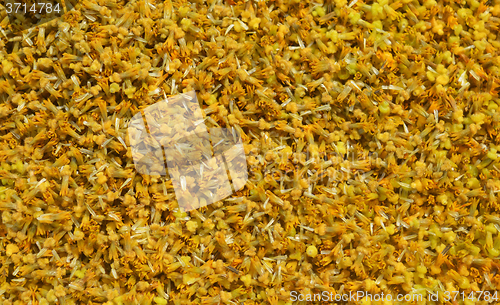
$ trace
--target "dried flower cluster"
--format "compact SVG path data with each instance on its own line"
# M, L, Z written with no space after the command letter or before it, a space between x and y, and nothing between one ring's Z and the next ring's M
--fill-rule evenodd
M421 294L448 291L500 291L500 137L500 50L500 0L400 0L232 1L125 1L83 0L75 9L54 21L15 35L4 17L0 22L0 303L4 305L33 304L290 304L290 290L306 294L327 291L338 294L348 291ZM237 129L244 142L250 181L230 198L187 213L179 209L168 177L137 174L132 161L127 126L131 117L163 96L196 90L209 126ZM466 300L458 304L487 304L482 300Z

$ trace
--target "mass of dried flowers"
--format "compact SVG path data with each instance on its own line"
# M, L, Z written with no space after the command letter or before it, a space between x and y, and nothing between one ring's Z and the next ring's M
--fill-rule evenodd
M5 16L0 19L0 214L0 304L289 304L292 289L305 294L326 291L338 294L348 291L421 294L449 291L500 291L500 160L499 156L500 0L403 0L229 1L125 1L85 0L61 18L21 33L13 33ZM179 210L170 180L166 177L137 174L128 147L127 122L136 113L163 97L196 90L209 126L237 128L243 139L250 176L246 187L224 200L188 213ZM487 304L484 300L464 300L456 304ZM442 299L421 304L445 304Z

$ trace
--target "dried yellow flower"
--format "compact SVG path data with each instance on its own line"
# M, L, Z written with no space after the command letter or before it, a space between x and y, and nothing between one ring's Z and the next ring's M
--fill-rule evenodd
M0 274L0 303L78 304L83 303L126 304L288 304L291 290L314 294L330 289L340 293L350 291L425 293L431 291L492 291L500 287L498 268L500 220L499 211L500 172L498 139L500 71L498 34L500 6L496 1L396 1L266 2L225 1L210 3L173 1L104 2L85 0L59 18L20 33L18 29L35 21L30 14L23 25L1 12L0 32L0 119ZM212 169L231 163L234 153L219 162L210 161L212 151L202 144L177 143L175 158L158 148L169 143L137 134L141 146L133 152L127 122L165 97L173 107L176 96L195 90L203 113L189 128L226 128L241 136L249 178L230 173L233 183L245 185L230 196L210 177ZM178 194L171 170L160 164L182 160L183 151L202 163L193 168L194 177L179 178L181 188L203 193L188 203L202 208L186 212L179 208L186 199ZM158 113L141 123L163 134L173 133L181 139L186 127ZM136 165L133 156L137 153L152 162ZM204 188L197 189L195 176L206 176ZM187 104L179 103L176 115L191 111ZM208 146L221 147L215 134ZM207 206L213 196L223 198Z

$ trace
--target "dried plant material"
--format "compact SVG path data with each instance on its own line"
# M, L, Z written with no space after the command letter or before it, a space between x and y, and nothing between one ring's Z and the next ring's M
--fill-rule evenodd
M12 23L0 5L0 304L290 304L292 290L305 294L357 292L426 295L448 291L487 292L491 304L498 303L500 284L500 215L499 112L500 44L498 40L500 1L449 1L220 1L198 2L172 1L68 1L64 17L41 24L31 15Z

